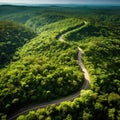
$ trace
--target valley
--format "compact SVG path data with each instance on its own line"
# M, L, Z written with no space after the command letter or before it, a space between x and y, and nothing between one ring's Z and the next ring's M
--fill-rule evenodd
M0 8L0 29L0 116L1 120L11 120L15 119L20 120L88 120L120 120L120 82L119 77L120 70L119 66L120 62L119 56L120 48L120 14L119 16L120 11L119 7L112 7L112 6L101 8L103 7L83 6L78 6L74 7L68 6L66 7L61 5L57 6L17 6L1 5Z

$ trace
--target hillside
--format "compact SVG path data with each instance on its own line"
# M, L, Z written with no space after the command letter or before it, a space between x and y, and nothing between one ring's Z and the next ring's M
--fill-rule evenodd
M30 19L25 23L27 27L28 26L33 28L33 30L36 30L34 31L39 32L39 28L45 26L43 25L48 25L52 23L56 22L60 20L65 19L65 16L60 15L62 16L55 14L56 15L52 14L53 15L46 14L48 15L43 15L35 17L34 17Z
M119 31L120 31L119 27L106 26L104 29L101 27L92 25L92 28L97 28L89 30L87 25L85 28L71 32L65 36L65 41L66 39L67 43L77 47L79 44L84 51L84 56L83 60L86 67L90 74L91 78L91 85L90 90L85 91L81 91L81 96L80 98L76 98L73 102L64 102L62 103L58 106L53 105L46 108L41 109L34 111L29 112L29 114L20 116L17 120L26 119L30 119L31 116L33 120L34 119L51 119L49 120L56 119L54 120L60 119L60 120L64 119L68 119L75 120L73 119L82 120L90 119L101 120L111 119L119 120L120 116L119 117L120 101L120 97L119 92L120 94L120 89L119 74L120 70L118 67L120 62L119 57L119 53L120 49L119 48L120 44L119 37ZM77 36L79 35L80 37Z
M49 39L46 39L45 41L44 35L47 35L48 38L51 36L50 32L53 26L57 25L61 22L57 22L43 28L48 27L48 31L45 30L47 33L42 32L38 37L36 37L29 42L27 43L17 51L13 57L13 62L10 63L5 69L1 70L0 75L1 80L4 79L4 81L1 81L1 111L6 111L4 112L10 113L16 109L16 108L24 106L27 102L28 105L32 103L37 102L49 101L53 99L60 98L78 90L81 85L83 80L83 76L79 69L79 67L77 63L77 51L74 46L72 50L70 45L62 43L56 40L49 41ZM59 31L62 27L63 30L71 26L78 24L81 24L81 21L77 19L69 19L65 20L62 20L63 25L59 24L59 30L56 26L55 32ZM68 25L64 29L63 27L68 21ZM68 20L69 21L73 22L73 25L69 24ZM55 36L53 35L53 36L55 40ZM24 93L24 95L21 94Z
M115 8L103 8L105 9L97 8L75 7L71 9L70 7L55 6L45 7L28 7L21 11L22 8L19 7L19 11L14 12L14 7L8 8L13 10L8 14L1 14L1 19L6 20L14 20L11 22L7 21L5 22L1 21L1 25L0 33L2 42L0 44L3 51L1 53L5 53L0 55L2 63L1 62L0 79L0 113L1 119L7 119L15 115L14 113L18 112L17 110L22 108L24 113L24 109L32 105L40 104L44 104L55 99L59 99L80 91L80 97L76 98L72 101L67 101L63 102L58 105L52 105L35 111L31 111L27 114L19 116L16 120L45 120L43 119L52 120L100 120L120 120L120 89L119 73L120 71L119 66L120 62L119 57L120 46L119 35L120 31L119 22L120 24L119 14L120 10ZM78 46L83 50L82 59L83 63L90 75L90 86L89 90L80 90L83 84L84 78L83 74L78 65ZM58 37L65 34L63 37L64 41L60 41ZM15 21L22 23L25 25L17 24ZM26 12L29 17L25 18ZM5 55L6 61L2 59ZM36 35L33 31L37 32L37 37ZM6 6L2 8L6 10ZM16 15L17 14L21 15L21 17Z
M35 38L35 33L31 30L27 28L26 28L22 25L14 22L6 21L0 21L0 67L4 66L4 65L9 63L12 59L12 57L17 49L25 44L25 43L31 41L29 40L33 38L34 36Z

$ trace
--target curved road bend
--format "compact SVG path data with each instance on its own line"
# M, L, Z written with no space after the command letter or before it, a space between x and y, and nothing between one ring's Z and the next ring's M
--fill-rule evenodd
M23 114L27 114L29 111L36 110L40 108L42 108L52 104L56 104L57 105L64 101L71 101L75 98L80 96L80 90L83 90L87 89L89 87L90 83L90 78L88 73L82 62L82 49L78 47L78 63L84 75L84 82L81 88L79 91L68 96L57 100L54 100L50 102L46 102L39 104L32 105L21 109L19 110L11 116L8 117L8 120L14 120L19 116ZM58 37L58 40L63 41L64 41L63 37L67 32ZM85 22L84 20L84 25L82 27L87 24L86 20Z
M59 35L57 38L59 41L66 42L63 37L67 34L65 33L70 32L68 31L66 32L64 32L64 33ZM89 24L85 21L83 21L83 25L81 27L77 27L71 30L70 31L73 31L79 29L77 28L81 29L88 25Z

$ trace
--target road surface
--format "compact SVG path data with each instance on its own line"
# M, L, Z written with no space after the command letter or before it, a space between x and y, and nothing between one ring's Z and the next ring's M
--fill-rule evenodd
M84 77L84 82L81 88L79 91L70 95L60 99L54 100L50 102L46 102L39 104L32 105L27 107L25 107L19 110L11 116L8 117L8 120L14 120L19 116L23 114L27 114L29 111L36 110L40 108L42 108L48 106L52 104L56 104L57 105L64 101L71 101L75 98L80 96L80 90L85 90L88 88L89 88L90 82L90 78L88 73L82 62L82 49L78 47L78 63L83 73ZM68 32L64 33L58 37L58 40L63 41L64 41L63 36L64 38L64 35ZM84 25L80 28L84 28L82 27L84 26L88 23L85 21L84 20Z

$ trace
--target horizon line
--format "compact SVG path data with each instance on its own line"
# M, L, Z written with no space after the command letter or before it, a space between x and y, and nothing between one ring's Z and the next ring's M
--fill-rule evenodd
M100 5L101 7L101 5L105 6L103 5L107 6L105 5L112 6L120 6L120 4L104 3L105 4L101 3L12 3L0 2L0 5L19 5L17 6L26 5L31 5L35 6L44 5L79 5L77 6L82 5Z

